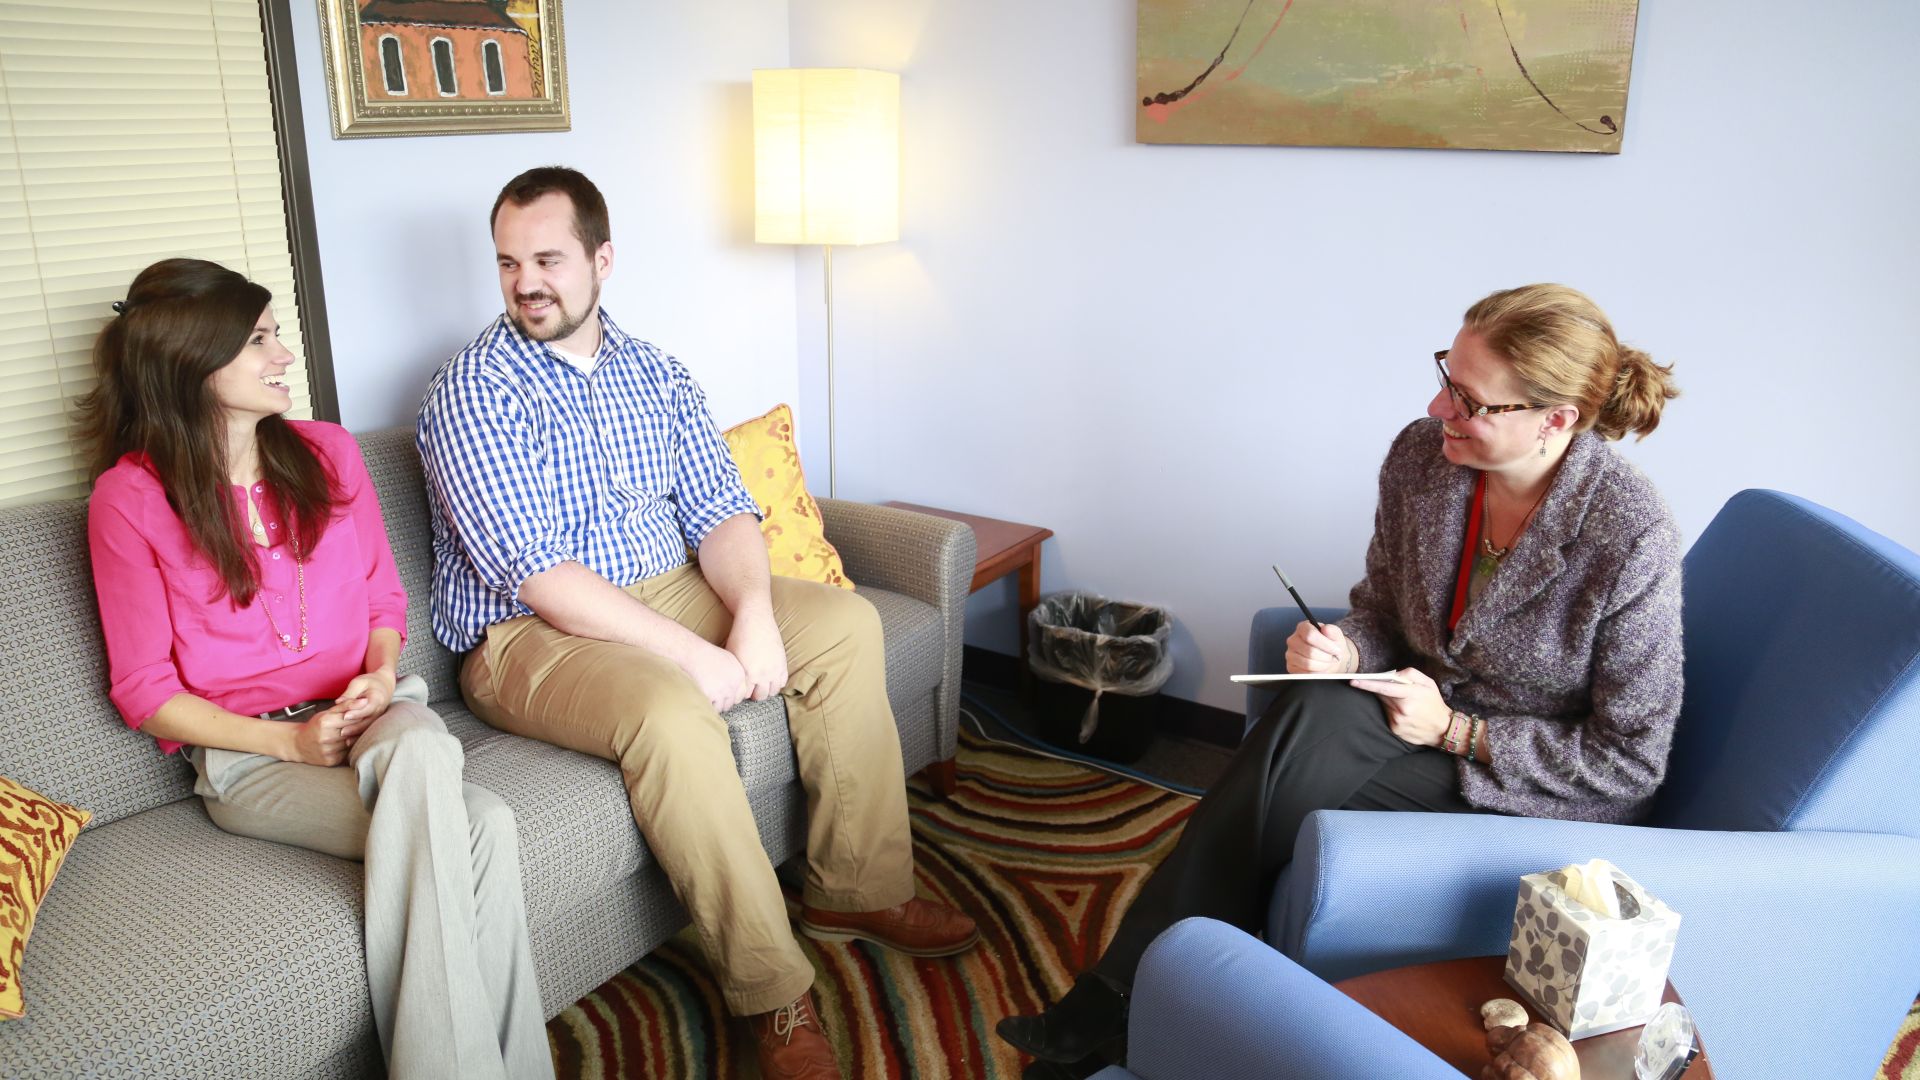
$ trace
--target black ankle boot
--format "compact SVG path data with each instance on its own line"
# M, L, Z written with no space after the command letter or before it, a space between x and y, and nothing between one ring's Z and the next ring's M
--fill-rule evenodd
M1016 1048L1041 1060L1069 1064L1078 1062L1122 1038L1126 1030L1127 1002L1125 994L1092 972L1080 975L1071 990L1057 1003L1038 1016L1003 1017L995 1029L1002 1039Z

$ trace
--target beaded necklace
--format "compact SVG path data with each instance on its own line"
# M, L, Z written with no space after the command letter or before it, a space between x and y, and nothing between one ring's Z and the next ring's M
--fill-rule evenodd
M304 562L295 543L290 538L289 543L293 550L293 558L296 574L298 606L298 645L292 644L292 636L279 630L269 604L262 597L261 607L267 618L271 629L282 645L297 653L303 652L308 644L308 614L304 580Z
M260 606L268 621L271 630L282 645L297 653L303 652L308 644L308 613L304 579L304 562L296 538L289 532L288 545L293 557L296 576L298 611L298 644L293 644L292 635L280 631L269 604L264 597L259 597ZM247 495L250 527L257 542L262 546L268 546L266 532L261 522L250 491Z
M1476 557L1475 573L1490 575L1496 571L1504 558L1509 554L1544 499L1545 495L1552 485L1549 480L1509 539L1505 547L1496 546L1491 539L1492 528L1490 515L1485 513L1487 504L1487 485L1483 482L1480 489L1483 518L1486 522L1486 527L1480 536L1481 550Z

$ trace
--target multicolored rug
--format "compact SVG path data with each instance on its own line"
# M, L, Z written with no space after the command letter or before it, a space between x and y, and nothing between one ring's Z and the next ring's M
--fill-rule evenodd
M1891 1048L1876 1080L1920 1080L1920 1000L1916 1000Z
M1194 800L1089 769L990 744L962 733L958 792L949 800L935 800L917 778L909 784L919 892L955 904L979 920L983 941L962 957L942 961L910 958L863 944L825 944L799 939L821 976L814 986L823 1020L847 1076L866 1078L1017 1078L1023 1061L992 1033L1001 1016L1037 1011L1069 987L1074 974L1092 963L1087 943L1105 941L1146 875L1168 852ZM743 1030L728 1023L717 987L693 934L687 930L549 1022L560 1080L653 1077L678 1079L753 1076L752 1053Z
M991 1033L1000 1016L1035 1011L1062 992L1089 962L1088 943L1106 940L1143 878L1168 852L1194 801L1139 783L980 741L962 732L958 793L949 801L934 800L916 777L909 788L920 892L959 905L981 921L981 946L954 960L915 960L862 944L838 945L799 940L821 976L815 987L823 1020L848 1077L1010 1080L1020 1074L1021 1059ZM728 1022L715 982L691 932L683 932L549 1022L559 1080L734 1078L755 1075L744 1032ZM1920 1080L1920 1001L1915 1003L1877 1080Z

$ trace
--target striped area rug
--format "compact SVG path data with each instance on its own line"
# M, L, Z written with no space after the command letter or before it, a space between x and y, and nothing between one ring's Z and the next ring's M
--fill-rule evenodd
M1165 857L1193 800L1088 769L984 743L962 732L958 793L949 801L934 800L916 778L909 786L920 893L960 905L981 922L982 945L953 960L915 960L862 944L838 945L799 940L821 976L815 987L823 1019L847 1077L1017 1079L1022 1062L991 1033L1000 1016L1033 1012L1058 996L1092 960L1087 943L1106 940L1147 872ZM692 932L687 930L553 1019L548 1028L559 1080L735 1078L756 1075L743 1030L729 1024L716 986ZM1920 1080L1920 1002L1915 1003L1876 1080Z
M1084 768L985 743L963 732L959 760L959 789L951 800L934 800L916 777L909 785L919 893L957 905L980 921L982 942L966 955L946 960L913 959L861 943L841 945L799 940L820 975L815 988L823 1022L847 1076L866 1078L1018 1078L1022 1062L992 1031L1000 1016L1037 1011L1060 994L1092 960L1088 943L1106 941L1145 876L1168 852L1194 800ZM548 1023L560 1080L753 1077L752 1051L743 1030L728 1023L717 986L691 931L685 931Z
M1883 1064L1878 1080L1920 1080L1920 1000L1916 1000L1891 1048Z

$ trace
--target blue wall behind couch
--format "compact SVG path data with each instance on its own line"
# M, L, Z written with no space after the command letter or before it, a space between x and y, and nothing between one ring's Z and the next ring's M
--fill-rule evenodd
M1250 613L1285 600L1266 565L1281 562L1312 603L1343 604L1370 532L1376 465L1394 431L1421 412L1432 391L1429 354L1448 343L1468 303L1495 288L1539 279L1572 283L1598 298L1627 339L1674 363L1684 395L1654 437L1621 448L1659 483L1691 538L1736 489L1765 485L1809 496L1918 548L1920 355L1912 314L1920 289L1920 140L1912 136L1920 102L1920 5L1861 0L1816 11L1779 1L1642 2L1623 154L1614 157L1457 151L1141 146L1133 143L1134 5L1108 0L1014 3L1007 0L798 0L791 7L794 66L868 65L902 72L904 157L901 242L835 253L841 494L906 499L1051 526L1044 585L1169 604L1179 619L1171 694L1235 710ZM797 335L807 416L821 416L824 394L818 250L795 254ZM969 643L1015 652L1013 593L1006 584L976 595L967 620ZM809 462L825 462L818 423L802 429Z

